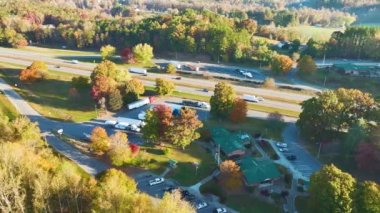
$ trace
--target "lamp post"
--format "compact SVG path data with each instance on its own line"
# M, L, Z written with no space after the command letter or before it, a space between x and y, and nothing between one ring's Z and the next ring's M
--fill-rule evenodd
M199 166L199 163L198 162L194 162L193 164L195 167L195 175L197 175L197 171Z

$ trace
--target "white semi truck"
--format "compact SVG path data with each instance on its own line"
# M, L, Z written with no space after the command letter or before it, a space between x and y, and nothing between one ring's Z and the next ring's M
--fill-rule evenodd
M134 73L142 74L146 75L147 74L147 70L143 68L134 67L130 67L132 68L129 68L129 72Z
M131 103L127 105L127 107L129 110L141 107L142 106L149 104L151 102L150 99L151 98L144 98L142 99L141 99L137 101Z

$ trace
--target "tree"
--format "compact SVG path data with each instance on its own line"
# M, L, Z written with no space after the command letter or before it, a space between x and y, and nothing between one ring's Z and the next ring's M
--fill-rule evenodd
M356 159L356 163L359 168L365 171L371 172L375 173L380 171L380 165L379 167L380 161L380 146L376 146L375 144L367 142L363 142L358 144L355 158Z
M354 194L354 205L353 212L356 213L360 213L364 212L369 213L376 213L380 212L380 187L377 183L369 181L364 181L363 183L359 183L356 190Z
M142 127L141 131L143 139L149 142L153 142L153 143L159 140L160 136L159 133L159 129L158 129L160 121L156 113L152 110L147 110L145 118L145 125Z
M73 77L71 83L72 87L77 88L75 89L81 90L87 88L88 88L89 84L89 78L87 77L80 76L76 77Z
M228 84L224 82L218 82L215 87L214 94L211 98L210 101L211 109L211 113L215 116L219 117L217 116L225 117L229 116L233 107L236 95L234 90L231 85Z
M166 133L169 141L174 144L174 145L179 146L183 149L187 146L192 142L200 137L200 134L196 131L203 126L203 123L199 120L195 110L189 108L185 108L180 110L180 116L178 116L174 117L172 123L170 127Z
M123 104L123 98L119 90L120 89L114 89L109 93L108 100L108 106L111 111L116 111L122 108Z
M124 144L120 145L115 145L111 146L111 148L108 152L107 154L110 159L112 164L116 166L122 166L125 164L129 163L132 158L132 154L130 146L127 144Z
M274 78L266 78L263 83L263 87L268 88L276 88L276 84Z
M175 74L177 70L176 71L176 66L172 64L168 64L166 68L166 72L170 74Z
M161 96L170 95L174 92L175 88L174 83L171 81L165 79L157 78L156 79L156 90L157 94Z
M35 70L39 72L47 72L48 70L48 68L46 64L44 63L46 62L38 61L33 61L33 63L27 68L30 69Z
M140 95L144 94L145 90L144 84L143 84L141 80L134 78L130 79L125 85L125 94L126 94L125 98L125 102L128 103L138 100Z
M153 48L148 44L137 44L133 49L133 53L137 62L144 64L150 63L153 57Z
M291 58L285 55L279 55L275 57L274 57L271 63L271 68L274 73L279 74L285 74L289 72L292 68L293 64L293 62Z
M302 108L302 111L297 122L297 126L299 127L301 135L313 141L330 138L335 134L342 131L344 129L348 129L354 125L359 119L370 120L370 115L375 107L375 102L370 94L361 92L360 90L352 89L342 89L325 91L310 99L305 101L301 104Z
M115 169L110 169L101 177L97 185L96 197L93 204L94 208L93 211L98 212L129 212L133 207L133 196L136 192L136 185L135 181L131 178L127 176L122 172Z
M230 120L235 123L238 123L244 121L246 118L248 110L246 101L242 99L238 98L236 98L234 102L230 116Z
M43 76L37 70L33 69L27 69L29 68L21 70L20 75L19 73L19 78L21 81L32 82L43 79Z
M145 123L146 123L143 127L141 131L144 139L152 142L165 141L166 141L167 137L167 133L172 125L173 119L173 112L171 108L169 106L165 105L157 105L152 109L154 110L148 110L146 114Z
M104 45L106 46L102 46L100 50L101 55L103 60L108 60L112 58L115 54L116 50L116 48L110 45Z
M103 61L96 66L91 74L91 81L94 82L96 78L100 77L101 76L109 78L117 82L124 82L130 79L131 77L128 71L118 69L115 63L114 63L110 61L106 60L104 61Z
M119 131L118 131L110 137L110 141L112 145L116 145L115 146L128 144L128 135L126 133Z
M356 181L350 174L343 172L337 168L333 165L327 165L317 172L312 175L310 181L310 189L309 187L310 198L309 202L310 208L313 212L324 213L339 212L341 213L352 212L353 201L352 198L352 193L354 192Z
M162 199L156 208L156 211L160 213L162 212L169 213L176 213L180 210L181 213L194 213L196 212L194 208L187 202L186 201L181 199L182 196L178 190L177 190L173 193L165 193Z
M231 189L236 189L242 185L242 174L240 170L240 168L234 161L230 160L225 160L219 165L220 171L221 181L225 184L228 189L233 190Z
M311 56L307 55L304 55L298 63L298 65L297 66L301 74L313 74L317 71L317 67L316 64Z
M364 119L359 119L356 124L355 124L350 128L345 136L344 141L343 148L345 155L347 159L350 159L352 155L356 150L358 144L366 139L369 135L368 125Z
M134 64L135 62L134 56L132 50L129 48L125 48L121 51L120 55L121 59L125 62L130 64Z
M101 127L95 127L92 131L92 132L90 140L91 142L90 146L94 151L95 152L102 154L106 152L109 148L110 144L110 140L107 133L105 129Z

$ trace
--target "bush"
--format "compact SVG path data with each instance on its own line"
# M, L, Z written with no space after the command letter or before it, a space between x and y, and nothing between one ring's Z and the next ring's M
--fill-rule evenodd
M80 76L78 77L73 77L71 83L72 87L73 87L79 90L82 89L88 88L89 86L89 78L87 77Z
M175 65L171 64L168 64L166 68L166 72L170 74L175 74L177 70L176 69Z
M168 148L164 148L163 151L164 155L168 156L171 152L172 151Z
M131 148L127 145L118 145L116 146L115 146L107 153L111 161L112 165L118 166L122 166L130 162L132 155Z
M276 84L274 79L272 78L266 78L263 83L263 87L266 88L276 88Z
M162 96L169 95L173 93L175 88L174 83L168 80L163 79L159 78L157 78L156 81L156 91L158 95Z

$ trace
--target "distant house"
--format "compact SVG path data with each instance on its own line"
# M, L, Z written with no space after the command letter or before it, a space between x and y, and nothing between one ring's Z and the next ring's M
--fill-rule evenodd
M281 174L274 163L271 160L267 159L255 159L251 157L246 157L242 159L241 158L240 164L239 162L240 168L244 176L244 180L247 186L258 186L261 184L266 184L281 177Z
M251 141L251 136L245 133L232 133L227 130L223 128L212 128L211 133L212 139L215 144L220 146L221 151L225 156L230 157L236 157L244 155L246 153L246 149L244 145L249 144Z

